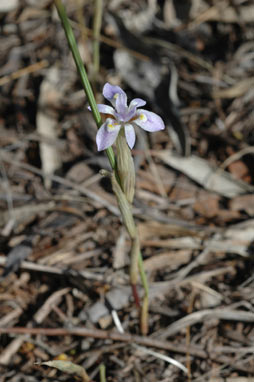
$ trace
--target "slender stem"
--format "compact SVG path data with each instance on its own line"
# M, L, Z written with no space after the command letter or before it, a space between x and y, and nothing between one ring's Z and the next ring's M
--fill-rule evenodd
M100 382L106 382L106 368L104 364L102 364L104 363L100 364L99 368L100 372Z
M131 284L132 292L132 293L136 307L139 309L140 309L140 300L137 288L137 284Z
M102 125L102 121L91 86L82 60L80 55L74 35L69 21L64 7L61 0L55 0L55 5L57 9L59 17L61 20L66 36L67 40L75 62L80 78L92 112L93 116L98 128ZM112 169L115 169L115 158L114 153L112 147L109 147L106 151L109 161L111 165Z
M145 294L148 296L149 294L149 290L148 283L146 275L144 268L143 258L141 252L139 252L138 262L140 275L143 287L144 287Z
M144 290L144 295L141 310L141 318L140 322L141 330L142 334L145 335L148 333L148 319L149 299L149 290L147 278L145 273L143 260L141 252L139 252L138 261L139 269L141 280Z

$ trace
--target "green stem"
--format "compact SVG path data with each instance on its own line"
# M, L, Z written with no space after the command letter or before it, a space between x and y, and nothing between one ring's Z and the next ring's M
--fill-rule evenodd
M62 23L68 43L74 59L80 78L92 112L93 117L96 123L98 128L102 125L102 121L91 86L82 60L80 55L74 35L69 21L64 7L61 0L55 0L55 5L57 9L59 17ZM109 147L106 151L112 169L115 169L115 158L114 153L112 147Z

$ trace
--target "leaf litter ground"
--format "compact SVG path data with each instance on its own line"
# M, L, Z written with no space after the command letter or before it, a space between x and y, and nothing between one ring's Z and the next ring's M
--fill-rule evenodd
M150 301L149 336L140 337L138 313L131 297L128 273L130 242L120 222L118 209L108 182L97 174L101 168L108 168L106 157L97 152L95 142L96 129L92 119L59 21L51 1L36 2L29 0L20 3L14 1L0 5L2 33L1 37L0 205L0 339L0 359L1 381L71 380L69 375L35 363L54 360L67 360L83 366L92 380L99 380L99 365L104 362L108 381L231 381L252 382L254 373L253 342L254 335L253 284L254 197L253 60L253 5L251 1L161 1L147 2L105 1L101 32L101 64L99 73L94 77L92 69L92 22L95 9L93 2L69 1L66 5L84 60L89 68L98 102L102 102L100 91L106 81L122 86L130 97L146 98L150 109L162 116L168 129L148 137L145 132L138 132L138 140L133 152L137 171L137 187L134 213L139 228L145 265L150 285ZM125 333L119 333L115 312ZM172 357L177 363L163 359L162 355ZM186 374L178 365L188 368Z

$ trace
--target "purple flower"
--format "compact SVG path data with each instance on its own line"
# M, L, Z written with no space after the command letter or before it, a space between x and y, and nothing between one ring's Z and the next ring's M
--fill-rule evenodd
M160 117L154 113L143 109L136 109L143 106L147 103L139 98L132 99L128 107L126 94L119 86L115 86L105 83L103 90L103 96L113 105L110 106L102 104L97 104L99 112L108 115L106 120L99 129L97 133L96 140L98 151L104 150L111 146L115 141L121 128L124 128L126 140L131 150L134 146L136 137L134 127L140 127L145 130L151 132L162 130L165 128L164 123Z

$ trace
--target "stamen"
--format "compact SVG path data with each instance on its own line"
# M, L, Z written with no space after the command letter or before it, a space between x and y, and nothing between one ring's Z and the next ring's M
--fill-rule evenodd
M117 99L119 95L119 93L115 93L113 97L115 99Z

